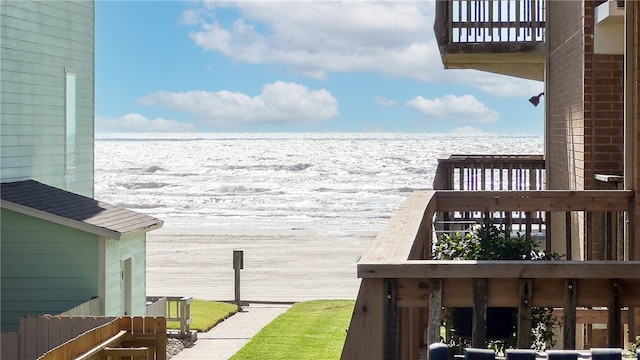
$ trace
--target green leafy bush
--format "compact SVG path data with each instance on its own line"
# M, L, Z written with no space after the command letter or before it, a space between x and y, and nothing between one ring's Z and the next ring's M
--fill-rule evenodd
M558 260L562 257L555 253L538 250L538 244L534 238L519 234L513 235L508 227L499 227L488 220L472 231L464 233L458 232L444 234L436 241L433 258L439 260ZM559 326L560 322L552 315L553 309L532 307L532 337L533 341L532 348L539 350L545 350L553 347L556 343L553 334L553 328ZM509 339L503 346L508 346L515 343L515 339ZM490 343L490 347L495 347L496 343Z
M512 236L511 232L506 228L501 228L495 225L490 221L486 221L472 232L463 233L457 232L452 234L448 233L442 235L435 244L434 259L445 260L556 260L560 258L558 254L537 250L538 245L536 241L531 237L519 234Z

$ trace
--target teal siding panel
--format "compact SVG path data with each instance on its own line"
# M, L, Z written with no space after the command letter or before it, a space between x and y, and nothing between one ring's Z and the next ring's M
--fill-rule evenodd
M20 3L22 2L17 0L18 4L12 4L13 6L4 13L9 16L13 16L26 20L24 21L41 22L44 24L54 25L59 24L59 21L74 21L82 24L93 25L93 22L87 21L86 16L94 12L94 4L90 1L83 0L75 1L32 1L35 3L28 6ZM73 15L83 15L79 17L73 16L72 20L64 17L70 14ZM39 14L49 14L47 18L42 19Z
M74 301L53 301L45 305L40 302L22 301L7 301L2 303L3 308L2 313L0 328L2 332L14 332L18 331L19 323L20 318L25 315L40 315L48 313L53 314L58 314L81 304L86 301L90 300L90 298L82 302Z
M31 268L36 268L40 267L47 268L52 266L61 267L68 263L69 254L13 254L12 256L3 260L2 265L2 270L9 267L18 269L24 266L23 264L31 264L24 267ZM76 268L79 272L85 267L91 272L95 271L95 253L82 253L74 249L74 254L75 258L72 268ZM36 265L31 265L35 263Z
M2 122L3 126L7 125L13 127L17 125L26 126L46 126L50 128L55 127L60 127L59 122L59 117L51 114L46 114L27 116L23 116L20 114L12 114L4 113L3 115ZM0 144L1 146L6 144Z
M95 14L94 1L17 1L3 2L0 17L0 30L2 37L0 44L0 78L2 78L0 96L0 119L2 127L0 134L1 150L5 150L6 146L24 148L24 151L2 152L0 177L2 181L34 179L68 190L89 196L93 195L93 172L94 70ZM74 71L76 75L76 85L77 163L73 175L68 177L64 162L65 140L65 69ZM50 151L55 145L60 146L60 150Z
M125 260L130 258L132 263L132 315L144 315L146 312L146 234L138 234L137 235L126 237L118 241L114 240L107 240L106 246L107 254L105 259L106 275L105 311L106 315L111 315L115 316L124 314L123 303L123 288L121 280L121 274L123 263Z
M97 271L96 266L76 265L74 261L74 265L58 266L41 266L37 265L23 266L2 266L3 277L24 278L30 278L34 277L55 279L59 277L77 277L79 282L87 279L97 277L98 272ZM4 256L3 258L3 262L7 260Z
M64 136L62 135L41 135L37 137L35 136L17 135L11 136L3 134L3 145L8 146L25 146L48 145L52 145L63 146ZM4 132L5 127L3 127Z
M67 278L59 277L54 283L47 278L31 278L27 279L23 278L10 278L2 279L4 287L12 289L31 289L73 291L78 290L84 291L86 289L86 285L77 281L77 278L73 277Z
M37 290L14 290L3 296L3 302L7 301L8 302L13 301L17 302L24 301L24 299L36 299L40 298L55 299L60 302L78 302L78 299L83 299L86 295L86 290L82 289L75 289L77 290L67 289L62 290L54 289L39 289ZM90 301L90 298L85 299Z
M25 93L20 93L8 91L4 91L2 97L3 101L3 105L8 104L34 105L37 106L51 106L58 107L64 109L65 102L63 97L53 97L46 95L38 95L31 93L23 92Z
M16 314L18 318L24 315L58 314L68 310L91 299L89 298L80 302L72 300L51 301L45 304L40 301L32 301L28 300L14 301L9 300L5 302L3 299L3 307L2 311L4 316L5 311ZM3 317L3 323L5 320L3 315Z
M55 91L60 91L60 87L64 84L60 82L60 76L48 76L44 74L38 78L39 82L35 82L35 80L31 73L25 73L14 71L8 71L4 67L0 72L0 76L2 76L2 81L3 91L10 92L8 91L24 93L28 92L32 94L41 95L49 95ZM2 49L1 51L7 51Z
M27 157L25 156L17 156L9 158L3 160L4 164L4 168L20 168L27 161L35 162L40 163L45 163L51 165L57 165L64 166L64 154L40 154Z
M86 301L99 294L98 288L99 274L98 247L98 236L10 211L3 208L0 212L0 236L2 240L2 251L0 257L0 296L2 300L1 316L3 330L18 322L20 314L58 313Z

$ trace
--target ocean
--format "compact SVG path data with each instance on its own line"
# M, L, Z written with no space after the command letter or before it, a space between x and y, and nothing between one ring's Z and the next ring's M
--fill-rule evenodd
M310 229L329 234L339 234L363 231L380 231L392 214L413 190L431 189L438 158L444 154L543 154L543 136L454 134L374 133L187 133L173 134L139 133L96 134L95 149L95 198L160 218L165 221L164 228L203 228L273 230Z

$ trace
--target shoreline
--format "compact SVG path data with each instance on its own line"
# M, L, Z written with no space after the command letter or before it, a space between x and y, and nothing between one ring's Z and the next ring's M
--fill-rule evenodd
M163 228L147 233L147 296L184 296L207 300L230 301L234 300L234 271L232 265L233 250L244 251L244 267L241 271L241 301L276 302L295 302L319 299L356 299L360 282L356 272L356 264L378 232L355 232L344 234L328 234L312 229L297 229Z

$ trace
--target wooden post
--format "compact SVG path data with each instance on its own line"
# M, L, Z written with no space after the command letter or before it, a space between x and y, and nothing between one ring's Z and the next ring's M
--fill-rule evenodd
M234 278L235 296L235 304L236 302L238 312L242 312L241 300L240 291L240 270L243 269L243 251L233 250L233 266L235 274Z
M401 344L400 353L400 359L418 360L420 347L423 346L422 317L422 308L412 307L407 308L400 308L401 316L401 327L402 329L400 339Z
M528 238L532 237L532 212L525 212L525 233Z
M632 340L636 338L636 336L640 336L640 333L638 332L638 328L640 324L638 321L640 320L639 313L640 308L636 307L629 307L628 314L628 340Z
M400 319L400 312L397 303L397 296L398 286L397 279L384 279L385 294L384 317L384 355L383 359L387 360L398 359L400 354L400 328L401 324Z
M566 213L565 211L565 242L566 256L566 260L572 260L572 233L571 229L572 227L571 212L567 211Z
M442 279L430 279L429 286L429 301L428 314L427 337L427 346L434 343L440 342L440 333L442 310Z
M577 281L574 279L565 279L564 298L563 337L564 349L574 350L576 345L576 310L577 288Z
M532 291L532 287L533 283L532 279L520 279L520 300L518 314L518 321L517 336L518 348L527 349L531 346L531 337L532 315L531 309Z
M608 347L623 347L622 334L621 309L620 300L621 296L620 281L617 279L610 279L610 297L608 311L608 320L607 329Z
M472 347L477 348L482 348L486 347L487 332L486 329L488 286L488 279L473 279L473 296L474 302L473 311L472 334Z
M552 246L551 233L552 223L551 212L547 211L545 213L545 250L548 252L552 251Z
M383 359L383 351L384 325L383 320L384 316L385 294L384 282L383 279L362 279L356 302L340 359L346 360L351 359Z
M616 245L614 239L613 233L614 225L614 220L613 212L605 212L605 220L604 224L603 224L605 228L604 239L603 238L605 253L605 257L601 257L601 259L608 260L616 260Z

